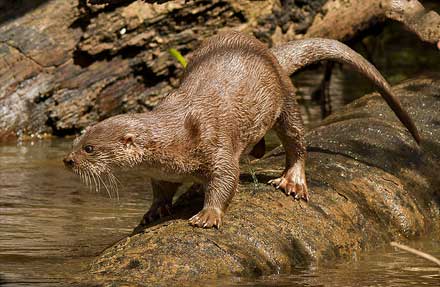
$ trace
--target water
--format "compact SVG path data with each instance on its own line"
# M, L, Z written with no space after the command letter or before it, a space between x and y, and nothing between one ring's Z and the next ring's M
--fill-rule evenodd
M328 287L353 286L385 286L389 287L406 286L439 286L440 280L440 267L426 261L414 255L386 246L362 254L350 261L346 261L318 267L302 268L295 270L291 275L276 275L263 277L256 280L245 280L238 278L231 280L225 285L234 286L302 286L312 287L324 286ZM423 240L425 241L412 242L411 246L420 249L440 257L440 243L436 240Z
M127 236L140 220L151 201L151 190L145 179L134 173L125 175L121 180L124 187L120 191L120 200L110 199L105 192L97 193L90 191L80 183L78 178L63 168L61 159L71 146L70 140L54 140L16 145L0 145L0 282L6 286L59 286L73 278L80 272L86 271L89 263L104 249L123 237ZM359 255L351 261L336 263L332 265L299 269L291 275L275 275L256 279L226 278L220 280L222 285L259 286L430 286L437 286L440 281L440 268L422 259L389 247ZM440 241L426 241L410 244L440 258ZM220 283L207 282L208 286Z
M53 282L61 282L87 267L91 260L102 250L121 238L129 234L139 221L151 202L151 193L146 179L139 178L131 179L129 174L121 180L127 184L120 196L120 200L109 199L105 192L97 193L91 192L79 182L77 177L64 169L61 159L70 147L71 140L56 140L16 145L0 145L0 281L13 282L24 286L49 285Z

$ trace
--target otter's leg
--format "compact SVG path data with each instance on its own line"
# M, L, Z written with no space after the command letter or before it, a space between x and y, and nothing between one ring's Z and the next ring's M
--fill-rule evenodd
M189 223L194 226L205 228L215 227L219 228L222 222L223 215L236 191L239 180L239 166L238 157L234 160L230 155L225 157L218 157L219 162L214 167L209 181L205 188L205 195L204 206L202 210L191 218L190 218Z
M141 225L146 225L156 220L166 216L171 215L172 201L174 195L181 184L182 183L178 183L163 181L155 180L151 180L153 192L153 202L148 212L144 216L141 222Z
M306 149L304 139L304 131L302 119L296 102L292 96L286 102L282 112L275 126L275 130L283 145L286 155L286 162L285 169L281 177L268 182L277 188L283 190L288 195L293 195L295 199L303 199L308 201L308 193L305 174L305 163Z

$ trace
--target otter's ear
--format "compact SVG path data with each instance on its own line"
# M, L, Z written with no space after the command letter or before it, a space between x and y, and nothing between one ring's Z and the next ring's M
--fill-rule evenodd
M128 134L125 134L122 140L124 145L127 147L130 147L134 145L135 137L135 135L131 133L126 133Z

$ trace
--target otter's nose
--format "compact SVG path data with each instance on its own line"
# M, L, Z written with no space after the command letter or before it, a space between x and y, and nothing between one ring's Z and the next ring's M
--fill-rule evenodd
M67 155L63 160L63 161L66 167L70 167L70 168L74 166L75 162L72 157L71 154Z

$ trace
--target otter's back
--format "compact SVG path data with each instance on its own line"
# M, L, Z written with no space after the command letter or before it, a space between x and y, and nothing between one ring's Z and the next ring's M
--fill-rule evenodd
M246 145L262 137L274 123L280 112L283 101L283 97L289 89L290 80L286 83L286 78L276 59L267 47L255 38L236 32L224 32L212 37L204 41L191 57L180 88L187 95L193 109L201 112L198 116L202 122L212 123L218 126L228 127L237 131L241 141Z

